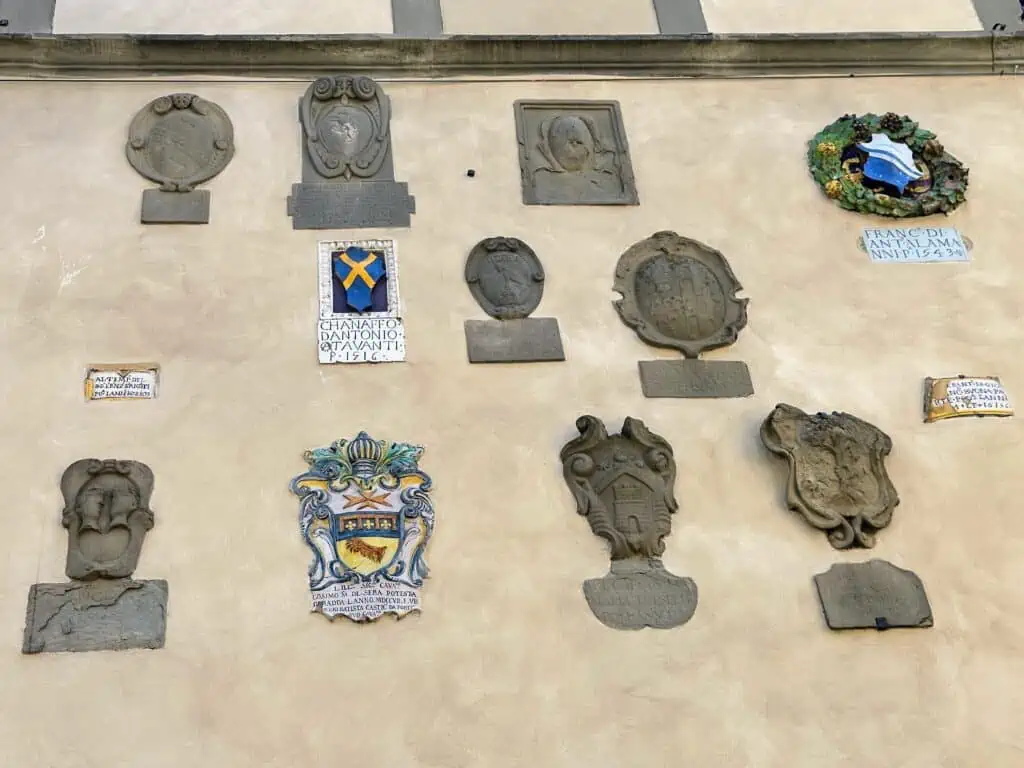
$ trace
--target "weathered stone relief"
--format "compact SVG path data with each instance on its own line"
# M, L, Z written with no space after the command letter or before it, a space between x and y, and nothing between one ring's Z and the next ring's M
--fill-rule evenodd
M620 434L609 436L602 421L588 414L575 422L581 436L568 442L561 451L564 477L576 501L578 513L586 517L594 534L609 541L612 562L609 574L601 578L586 580L582 589L593 614L605 624L616 629L667 628L682 625L691 618L697 606L697 588L692 579L675 576L666 570L660 558L665 549L664 538L671 532L671 516L679 508L673 492L676 470L672 448L663 438L648 430L642 421L627 417Z
M491 237L480 242L470 251L465 270L465 278L472 294L483 310L495 320L465 320L468 359L474 363L556 361L565 360L557 319L528 317L540 303L545 276L542 265L533 250L517 238Z
M550 101L518 100L514 106L522 177L523 203L529 205L635 205L639 203L619 103L615 101Z
M827 624L833 630L870 628L877 629L930 627L934 624L931 609L921 579L911 571L899 568L884 560L874 559L864 563L835 563L827 572L815 575L814 580Z
M417 465L424 449L416 445L374 439L362 431L353 440L339 439L327 447L310 450L304 454L309 469L292 480L291 490L300 500L299 528L314 557L308 571L313 610L332 619L340 614L356 622L375 620L388 612L400 617L420 609L420 591L428 570L423 554L434 529L434 510L429 495L433 482Z
M828 539L834 548L874 547L875 533L888 525L899 498L884 466L884 458L891 452L892 440L877 427L846 413L819 413L810 415L791 405L779 403L763 423L760 432L763 444L773 453L786 459L789 467L786 492L786 500L789 508L800 513L810 525L827 533Z
M643 393L648 397L738 397L753 394L748 368L743 362L701 361L696 359L703 351L733 344L746 324L748 299L738 299L736 295L742 288L722 254L697 241L664 230L630 247L618 260L613 289L623 297L613 303L622 320L649 344L680 350L687 359L639 362Z
M390 129L390 100L375 81L365 76L338 75L318 78L307 90L300 103L299 111L303 134L302 183L293 185L287 208L295 229L361 228L410 226L410 215L415 212L414 199L408 195L407 184L394 181Z
M144 190L140 222L147 224L203 224L209 222L210 194L208 190L196 190L196 186L220 173L229 164L234 152L233 126L222 108L193 94L178 93L157 98L137 113L131 122L126 150L127 159L139 174L160 184L160 188Z
M69 466L60 480L65 504L61 522L68 531L66 574L73 582L66 584L37 584L30 588L23 653L60 651L117 650L128 648L160 648L164 643L167 588L166 581L132 581L146 533L154 526L154 515L149 505L155 478L147 465L135 461L82 459Z

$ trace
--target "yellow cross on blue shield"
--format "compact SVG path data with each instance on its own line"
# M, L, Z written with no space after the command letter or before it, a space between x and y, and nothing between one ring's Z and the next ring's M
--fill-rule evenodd
M357 312L363 312L372 306L372 291L380 279L386 275L386 268L382 254L357 247L351 247L333 254L333 271L345 292L345 303Z

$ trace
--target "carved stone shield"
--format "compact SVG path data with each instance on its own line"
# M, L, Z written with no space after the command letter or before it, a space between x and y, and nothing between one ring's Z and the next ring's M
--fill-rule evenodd
M671 516L678 508L673 489L676 469L671 446L661 437L653 433L638 419L626 418L620 434L609 436L603 423L595 416L580 417L576 424L581 435L566 444L560 454L566 481L577 502L577 511L586 517L594 534L609 541L613 566L608 576L584 582L584 593L591 610L606 625L619 629L667 628L683 624L693 616L697 602L696 584L690 579L673 575L664 568L660 558L665 548L664 539L671 531Z
M827 532L830 543L837 549L875 546L874 533L888 525L899 498L884 466L884 458L891 452L891 439L877 427L846 413L819 413L810 415L791 405L779 403L763 423L760 432L762 442L773 453L786 458L789 466L786 499L790 509L800 512L811 526Z
M493 237L480 241L470 252L465 269L465 278L472 294L483 310L492 317L503 320L526 318L538 307L542 296L545 277L543 267L533 250L521 240L515 238Z
M318 174L326 178L344 177L371 178L381 170L389 148L390 107L388 99L373 80L364 76L329 76L317 79L309 88L301 100L300 113L309 157Z
M189 192L198 184L215 176L227 166L234 154L233 129L230 120L222 108L193 94L180 93L159 97L148 104L132 119L126 150L127 159L136 171L145 177L159 183L163 191Z
M630 247L620 258L616 268L614 290L623 296L614 304L622 320L644 340L652 345L677 349L688 358L697 358L702 351L732 344L747 321L746 309L749 299L736 299L736 294L742 287L721 253L699 242L664 230Z

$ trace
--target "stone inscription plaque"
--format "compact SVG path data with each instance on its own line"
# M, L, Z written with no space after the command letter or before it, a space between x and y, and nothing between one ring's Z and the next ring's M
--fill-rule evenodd
M411 214L415 213L415 199L408 194L408 185L403 182L351 182L346 185L318 183L295 184L287 201L287 210L293 221L293 229L333 229L387 227L409 227L411 223Z
M156 649L164 647L168 585L164 580L137 581L123 579L59 584L37 584L30 587L23 647L23 653L143 649Z
M84 389L86 400L125 400L154 399L157 395L159 380L159 367L154 364L109 364L90 366L87 370Z
M926 263L941 262L969 262L968 248L956 229L950 228L936 228L916 227L914 228L865 228L860 243L874 262Z
M194 190L182 193L167 192L156 189L147 189L143 193L141 221L145 224L204 224L209 222L210 214L210 190Z
M675 463L671 446L663 438L647 429L641 420L627 417L619 434L609 436L602 421L588 414L575 422L580 436L568 442L560 452L564 477L576 501L578 513L586 517L594 534L609 541L612 562L609 573L599 579L586 580L583 589L589 608L602 623L617 629L668 628L682 625L692 617L697 607L697 589L693 580L668 573L660 559L665 549L664 538L671 532L671 516L679 508L674 495Z
M934 626L931 610L921 579L913 572L899 568L884 560L875 559L864 563L847 563L835 564L825 573L815 575L814 579L827 624L832 630L861 629L917 628Z
M602 578L586 580L583 585L584 596L594 615L607 626L617 629L637 629L647 627L658 629L668 629L685 623L694 613L698 598L696 583L691 579L670 574L659 561L637 563L633 560L612 561L610 573Z
M558 324L556 318L527 318L505 321L465 320L465 330L468 358L471 363L497 363L561 361L565 360Z
M998 377L969 377L960 376L944 378L925 378L925 422L931 422L951 418L970 416L1012 416L1014 412L1007 394Z
M398 362L405 359L405 338L398 286L397 256L394 242L389 240L366 240L362 241L323 241L318 245L319 279L318 359L321 364L350 363Z
M639 367L643 394L650 398L723 398L746 397L754 394L748 366L742 361L659 360L655 361L639 361Z
M522 181L523 201L525 205L635 205L639 203L619 102L613 101L541 101L519 100L514 106Z

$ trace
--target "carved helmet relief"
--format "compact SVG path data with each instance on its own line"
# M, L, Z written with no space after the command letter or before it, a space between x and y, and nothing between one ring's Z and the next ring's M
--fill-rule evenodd
M493 237L481 241L470 251L465 268L465 278L476 301L487 314L497 319L519 319L528 317L540 303L545 277L543 267L533 250L522 241L515 238Z
M318 174L326 178L371 178L380 170L386 158L388 149L390 112L388 99L374 80L364 76L351 77L341 75L318 78L307 90L301 102L300 115L310 159Z
M154 482L153 472L146 465L135 461L83 459L72 463L62 475L61 488L65 505L62 522L69 535L66 572L69 578L83 580L102 578L125 578L131 576L136 567L146 533L154 526L154 516L149 504Z
M126 156L132 166L143 176L159 183L164 190L186 192L221 172L230 161L234 153L233 128L229 118L222 108L193 94L178 93L157 98L137 113L129 128Z
M735 294L742 289L722 253L698 242L664 230L630 247L621 257L616 267L614 289L623 296L614 304L623 321L648 343L680 350L687 358L697 358L702 351L732 344L746 323L748 299L738 299Z
M830 543L839 550L855 546L872 547L875 542L874 533L888 525L899 498L884 466L884 458L891 452L892 440L877 427L846 413L821 413L810 415L791 405L778 404L762 425L760 432L763 444L773 453L786 458L789 466L786 499L790 509L800 512L811 526L827 532Z

